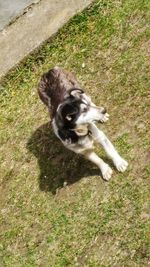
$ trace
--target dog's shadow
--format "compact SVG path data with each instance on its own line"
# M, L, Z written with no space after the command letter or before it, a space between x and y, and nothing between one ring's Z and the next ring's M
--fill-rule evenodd
M81 156L74 153L66 149L56 137L53 132L50 123L46 123L38 128L33 134L27 143L27 147L29 151L35 155L38 160L40 171L39 182L39 186L42 191L51 191L54 195L58 188L62 188L65 184L70 185L78 181L84 177L96 175L100 175L99 170L92 164Z

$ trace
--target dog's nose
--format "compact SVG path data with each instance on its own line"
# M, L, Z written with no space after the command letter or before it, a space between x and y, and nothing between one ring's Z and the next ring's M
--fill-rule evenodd
M107 112L106 108L103 108L102 112L100 113L105 114Z

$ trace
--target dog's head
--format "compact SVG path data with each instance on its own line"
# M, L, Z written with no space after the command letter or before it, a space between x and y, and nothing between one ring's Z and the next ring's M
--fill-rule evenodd
M85 94L83 90L76 88L72 88L67 94L63 102L58 106L57 113L57 122L67 127L72 128L78 127L81 125L88 124L95 121L101 121L102 118L106 112L106 109L102 107L98 107L94 104L92 102L90 97Z

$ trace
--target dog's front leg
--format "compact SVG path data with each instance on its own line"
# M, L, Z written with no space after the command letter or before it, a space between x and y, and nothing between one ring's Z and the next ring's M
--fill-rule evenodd
M90 126L90 130L92 134L94 140L102 145L107 154L113 161L115 165L118 170L118 171L123 172L127 169L128 163L119 155L117 151L113 145L102 131L98 129L94 123L91 123Z
M98 157L96 153L91 150L87 151L89 150L85 151L86 152L82 153L85 157L86 158L98 166L98 167L101 171L103 179L107 181L111 178L112 173L112 169L108 166L109 165L105 163L102 159Z
M103 179L108 181L111 177L112 173L112 169L99 157L98 156L93 150L93 141L87 137L83 144L81 146L81 142L79 148L78 146L72 147L73 146L69 147L68 148L78 154L80 154L93 163L97 165L100 170L102 174Z

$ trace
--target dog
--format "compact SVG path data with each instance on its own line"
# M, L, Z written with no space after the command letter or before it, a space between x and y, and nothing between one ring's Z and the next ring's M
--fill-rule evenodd
M99 143L103 147L107 154L112 160L118 171L123 172L127 169L128 164L126 160L121 157L113 145L103 132L96 127L95 122L99 122L103 123L109 120L109 115L104 107L99 107L94 104L89 96L85 93L76 79L73 74L57 66L51 69L46 73L42 75L38 88L38 92L39 96L42 101L48 108L51 118L52 122L52 126L55 134L61 141L65 147L78 154L82 155L89 160L97 165L101 172L103 179L107 181L111 178L112 174L112 170L94 151L94 143Z

